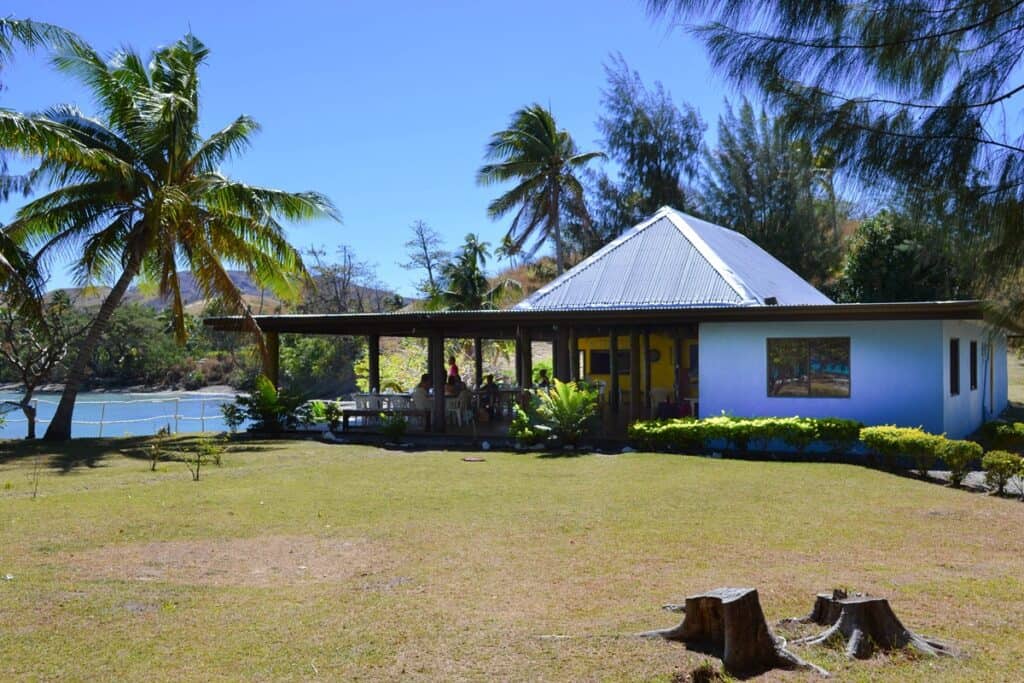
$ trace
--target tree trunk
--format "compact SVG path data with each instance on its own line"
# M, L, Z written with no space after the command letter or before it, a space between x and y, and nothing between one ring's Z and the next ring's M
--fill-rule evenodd
M36 438L36 418L37 410L31 403L34 392L34 387L30 387L26 386L24 395L19 403L22 411L26 418L27 426L27 434L26 439L33 440Z
M810 645L827 644L838 641L844 642L846 653L849 658L865 659L871 656L876 648L885 651L907 648L915 650L918 654L928 656L951 655L951 651L947 645L920 636L903 626L886 599L866 596L835 600L841 611L831 627L819 635L798 640L793 643Z
M797 668L812 669L827 677L827 672L795 656L784 648L769 629L761 607L756 589L748 588L719 588L706 593L686 598L684 620L674 628L642 633L643 637L661 637L669 640L685 642L689 649L720 657L727 671L732 675L743 676L755 675L774 668L792 669Z
M556 253L556 271L557 275L562 275L564 268L564 253L559 214L560 190L557 176L553 182L551 193L551 199L549 207L549 215L548 219L553 231Z
M58 406L44 436L44 441L65 441L71 438L73 412L77 395L89 363L113 313L121 302L130 284L137 274L141 263L141 254L133 251L121 275L103 302L85 337L67 374L64 389Z

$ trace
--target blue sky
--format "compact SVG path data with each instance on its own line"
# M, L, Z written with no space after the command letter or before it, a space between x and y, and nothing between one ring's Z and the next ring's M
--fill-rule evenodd
M168 3L7 0L5 14L53 22L71 28L104 52L126 44L146 52L191 30L213 50L203 80L201 117L208 133L245 112L264 126L249 153L225 170L242 180L293 190L315 189L328 195L341 209L343 224L324 222L291 227L288 235L297 246L350 244L360 258L376 264L381 281L408 296L417 276L398 267L411 221L425 219L455 247L467 232L477 232L494 245L508 225L487 219L485 207L500 189L476 187L474 179L488 136L506 124L512 111L535 101L550 106L560 124L571 132L583 149L597 148L596 125L604 79L602 64L617 50L650 83L660 79L678 101L685 100L700 110L712 134L725 97L736 98L722 78L711 73L702 45L664 21L651 21L638 1L401 2L391 3L314 1L231 3L230 18L223 2L184 0ZM20 54L4 75L0 106L29 111L60 102L74 102L90 113L93 108L86 94L64 77L52 72L43 58ZM56 271L52 286L68 285L67 274ZM0 219L9 218L12 206L0 207Z

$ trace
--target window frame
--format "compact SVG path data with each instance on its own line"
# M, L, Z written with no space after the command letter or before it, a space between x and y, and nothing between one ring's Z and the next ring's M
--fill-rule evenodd
M589 353L587 369L589 374L596 375L610 375L610 349L590 349ZM617 375L630 374L630 368L631 354L629 350L623 350L619 349L617 353ZM597 354L607 356L606 370L598 371L594 371L594 355Z
M849 399L853 397L852 386L852 336L826 336L822 335L810 337L766 337L765 349L766 353L765 357L766 393L769 399ZM804 362L807 369L807 393L802 395L781 395L772 393L772 368L770 351L772 342L800 343L804 345L805 358ZM832 395L812 392L813 381L810 369L816 342L846 342L847 390L844 395Z
M961 392L961 387L960 376L961 372L960 353L960 341L959 337L951 337L949 341L949 396L958 396Z

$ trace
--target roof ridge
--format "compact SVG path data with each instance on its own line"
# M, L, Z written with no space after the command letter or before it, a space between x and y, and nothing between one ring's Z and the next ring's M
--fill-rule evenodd
M760 300L747 285L743 278L733 270L689 223L686 219L694 217L669 207L663 207L668 210L667 216L670 221L693 246L705 260L737 294L745 304L760 304ZM721 230L729 229L703 221L709 225Z

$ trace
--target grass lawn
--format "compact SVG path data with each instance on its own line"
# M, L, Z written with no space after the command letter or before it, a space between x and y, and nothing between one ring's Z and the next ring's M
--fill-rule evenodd
M905 624L923 634L952 641L968 655L962 660L915 661L902 656L850 663L824 649L797 650L844 680L1013 680L1019 676L1024 647L1024 504L963 492L852 466L745 462L650 454L553 458L489 452L484 463L466 463L458 453L407 453L305 442L243 444L195 483L182 463L164 463L151 473L148 462L121 454L125 441L82 441L60 454L8 443L0 461L0 679L290 680L669 680L704 660L680 645L636 639L629 634L678 622L659 605L717 586L756 586L769 620L808 613L816 592L839 586L888 596ZM32 464L45 457L37 499L31 499ZM775 672L768 679L817 680L809 674Z

